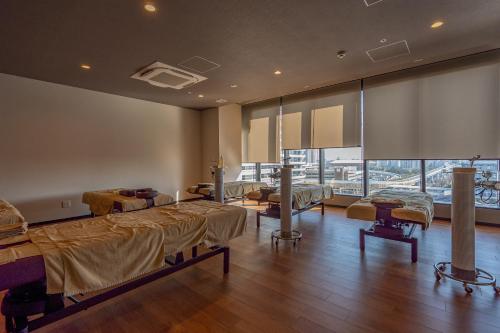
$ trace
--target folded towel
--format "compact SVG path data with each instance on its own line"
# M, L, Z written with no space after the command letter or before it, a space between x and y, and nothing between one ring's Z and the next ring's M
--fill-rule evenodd
M0 200L0 239L6 238L19 235L26 233L27 229L27 224L24 218L16 208L5 200Z

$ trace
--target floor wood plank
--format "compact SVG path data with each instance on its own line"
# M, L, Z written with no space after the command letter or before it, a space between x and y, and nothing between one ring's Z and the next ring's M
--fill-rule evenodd
M358 246L358 230L370 224L346 219L344 209L327 207L325 217L316 209L294 217L294 226L302 231L304 238L296 247L282 242L277 249L271 242L270 232L279 227L279 220L262 218L262 228L256 229L255 212L259 208L246 201L245 206L249 209L248 227L244 236L231 242L231 270L229 275L222 276L222 257L216 257L166 278L157 281L44 328L38 332L281 332L293 333L304 332L330 333L335 332L367 333L388 332L500 332L500 297L496 296L491 288L474 288L474 295L466 295L461 285L450 281L435 282L432 266L434 262L450 259L450 223L445 221L435 221L428 232L416 231L419 241L419 263L411 264L409 245L381 239L367 238L365 254L360 252ZM477 226L477 265L500 276L500 228Z

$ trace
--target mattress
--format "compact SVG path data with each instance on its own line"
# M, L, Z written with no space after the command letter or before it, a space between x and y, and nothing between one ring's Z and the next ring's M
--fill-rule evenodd
M224 198L231 198L242 197L251 192L259 190L262 187L267 187L268 185L264 182L239 181L229 182L224 183ZM204 184L201 186L193 186L187 189L187 192L194 194L200 194L209 197L213 197L215 193L214 184Z
M315 202L319 202L323 200L328 199L332 197L333 193L332 187L330 185L316 184L292 184L292 204L294 209L301 209L305 208L311 204ZM280 192L269 194L268 201L274 203L280 203L281 199Z
M24 239L29 242L0 250L0 264L5 264L26 258L43 255L48 293L62 293L70 295L98 290L116 285L163 267L165 256L179 252L183 249L202 244L209 246L224 245L230 240L241 235L246 227L246 210L240 207L224 205L216 202L194 201L132 212L109 215L93 218L62 223L31 229ZM22 238L16 237L11 242L21 242Z
M401 200L405 205L401 208L394 208L391 212L391 216L396 219L415 222L424 225L425 228L428 228L432 222L434 215L434 209L432 196L428 193L399 190L382 190L359 200L348 207L346 213L348 218L371 221L375 221L376 217L376 207L371 202L373 199L389 201L394 200Z
M82 198L82 202L88 205L92 213L96 215L104 215L112 213L115 203L120 204L122 212L128 212L148 208L147 200L134 197L129 197L118 194L122 189L108 189L110 190L105 190L84 192ZM155 207L166 205L175 201L172 196L160 193L153 199Z

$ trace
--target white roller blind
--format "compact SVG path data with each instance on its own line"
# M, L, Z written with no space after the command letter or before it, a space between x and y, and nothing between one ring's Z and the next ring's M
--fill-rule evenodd
M282 114L282 149L301 149L302 139L302 112L295 112L295 113Z
M283 97L283 106L282 110L284 119L289 114L301 114L300 131L300 147L284 148L287 149L297 149L339 147L352 147L361 145L360 83L360 81L346 83L289 96ZM297 124L283 121L282 126L283 136L286 133L297 133ZM342 118L338 117L338 111L326 111L326 110L332 107L336 107L336 110L342 109ZM314 120L316 115L320 119L324 119L327 123ZM338 135L340 135L339 129L341 129L343 139L339 140ZM314 110L324 110L322 111L312 111Z
M364 148L365 159L468 159L477 154L481 155L485 158L500 158L500 146L498 131L500 121L500 64L498 52L494 52L438 64L397 74L392 74L365 80L364 91Z
M343 105L329 107L312 110L312 137L311 141L314 148L329 148L342 147L344 146L343 141L344 136L343 133Z
M267 160L269 155L269 117L261 118L251 119L249 128L248 137L248 160L252 162L256 162L263 161Z
M279 144L277 128L279 128L278 124L280 107L279 99L273 99L273 100L245 105L242 108L242 161L245 163L275 163L279 162Z

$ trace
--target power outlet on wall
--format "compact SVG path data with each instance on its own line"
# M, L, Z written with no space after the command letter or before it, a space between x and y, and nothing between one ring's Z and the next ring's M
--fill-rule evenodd
M62 200L61 203L61 207L64 208L70 208L72 203L71 200Z

